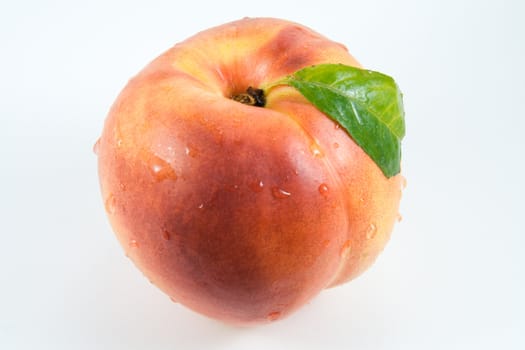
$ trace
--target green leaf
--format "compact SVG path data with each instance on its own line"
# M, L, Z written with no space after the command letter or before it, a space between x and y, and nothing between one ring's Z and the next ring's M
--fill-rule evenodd
M401 92L393 79L386 75L376 72L339 64L324 64L308 67L300 70L285 79L285 83L294 87L321 111L339 123L356 143L375 161L386 177L394 176L400 172L401 152L401 141L405 134L404 112Z

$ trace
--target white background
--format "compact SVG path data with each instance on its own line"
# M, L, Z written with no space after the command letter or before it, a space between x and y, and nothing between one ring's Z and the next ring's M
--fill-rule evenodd
M360 349L525 349L525 237L524 142L525 124L525 3L521 1L314 1L170 1L155 1L1 1L0 12L0 349ZM123 254L107 222L99 193L96 160L92 150L110 105L129 78L164 50L200 30L246 16L274 16L300 22L347 46L364 66L393 75L404 91L407 125L402 167L409 182L402 201L403 221L396 227L388 247L371 269L348 285L325 291L290 318L265 326L240 330L203 317L175 304L148 282Z

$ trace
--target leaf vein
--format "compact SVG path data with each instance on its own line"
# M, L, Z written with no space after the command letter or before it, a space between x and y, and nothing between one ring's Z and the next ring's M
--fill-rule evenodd
M366 103L362 103L361 101L350 94L345 93L338 89L330 85L324 83L320 83L311 81L307 81L299 80L303 82L321 89L325 89L337 95L342 97L346 97L351 103L352 109L355 115L358 116L354 103L360 107L366 110L372 117L376 119L385 126L395 135L397 139L399 139L399 135L393 131L390 127L390 122L384 121L384 115L382 112L378 117L370 107L368 107ZM359 123L362 124L362 122L359 122L359 118L358 120Z

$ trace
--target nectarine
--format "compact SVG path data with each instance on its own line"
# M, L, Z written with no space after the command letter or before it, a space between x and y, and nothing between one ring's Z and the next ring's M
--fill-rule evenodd
M386 244L397 217L403 179L400 174L388 177L340 124L322 112L291 85L273 83L303 68L328 63L360 67L343 45L333 42L303 26L278 19L260 18L240 20L204 31L171 48L153 61L128 83L110 110L98 146L98 159L101 190L110 222L127 255L152 282L173 299L204 315L235 324L255 324L283 318L305 303L325 288L337 285L356 277L371 265Z

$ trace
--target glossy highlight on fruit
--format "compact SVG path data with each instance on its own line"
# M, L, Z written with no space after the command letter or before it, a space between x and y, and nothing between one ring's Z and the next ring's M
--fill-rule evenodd
M111 108L96 148L102 196L110 222L125 252L145 276L173 300L204 315L233 324L245 325L271 322L285 318L323 290L355 278L372 264L387 242L397 218L404 178L400 174L387 178L376 164L352 139L346 131L320 111L294 88L286 85L277 85L266 91L262 88L305 67L327 63L360 67L346 48L299 24L272 18L246 18L204 31L176 45L156 58L127 84Z

